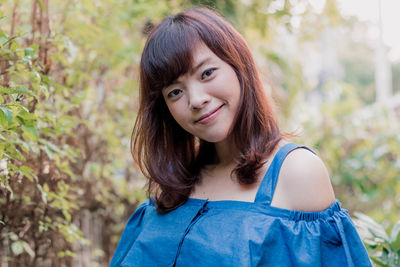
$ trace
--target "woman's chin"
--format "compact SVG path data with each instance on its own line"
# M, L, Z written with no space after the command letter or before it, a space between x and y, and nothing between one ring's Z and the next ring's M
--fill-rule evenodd
M229 135L224 133L225 134L216 134L204 136L199 136L200 139L211 143L220 143L226 141L228 139Z

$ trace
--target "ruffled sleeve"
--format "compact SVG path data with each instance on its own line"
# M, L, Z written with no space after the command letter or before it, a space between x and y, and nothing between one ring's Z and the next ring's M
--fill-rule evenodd
M332 266L372 266L370 259L366 250L346 209L340 208L340 204L337 200L329 209L321 212L306 212L292 211L291 218L292 223L286 230L290 245L293 249L292 262L295 262L297 266Z
M141 231L143 226L143 220L146 210L151 201L147 200L139 206L136 210L131 216L128 221L122 235L109 267L119 266L119 265L124 258L127 253Z
M345 254L346 260L349 266L372 266L371 262L367 253L367 251L362 242L357 232L354 224L346 210L342 210L336 213L332 218L333 219L338 232L340 236L340 238Z

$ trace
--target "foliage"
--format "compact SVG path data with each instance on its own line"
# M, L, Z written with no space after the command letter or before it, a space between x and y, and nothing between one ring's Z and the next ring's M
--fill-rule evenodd
M95 215L99 222L93 225L102 231L97 233L105 244L110 244L94 261L107 262L111 256L121 228L108 228L109 225L123 225L123 221L115 221L116 218L127 217L133 210L136 202L143 200L143 194L131 190L128 194L126 184L135 171L129 162L120 162L118 155L124 155L129 160L129 154L122 149L127 146L131 118L128 98L123 95L128 93L132 79L123 71L132 68L128 59L134 48L117 42L119 35L112 27L116 24L97 13L98 22L103 28L94 24L85 24L88 18L94 19L96 15L93 3L86 1L78 3L54 3L53 7L48 1L34 1L31 6L29 1L11 1L4 4L9 10L13 10L11 17L4 16L1 21L10 27L11 31L0 30L1 49L0 144L1 161L0 200L0 221L1 243L10 250L9 266L34 266L71 264L80 251L76 248L91 246L94 250L103 244L94 241L84 222ZM106 98L111 95L102 89L110 86L116 78L115 90L122 93L112 101L119 101L118 106ZM116 173L121 177L118 181L112 181ZM53 21L54 29L48 22L54 15ZM122 73L122 77L115 76L113 71ZM98 6L98 11L103 12L104 6Z
M400 220L395 223L391 229L390 234L386 232L383 226L379 224L370 217L366 215L360 213L356 213L357 220L355 220L357 228L367 247L371 256L370 257L374 262L380 266L400 266Z
M55 248L59 249L65 246L63 239L71 242L84 240L81 232L71 222L71 215L76 209L78 205L70 200L82 193L65 183L73 180L73 174L70 163L74 163L79 156L79 151L68 143L68 138L75 138L72 126L79 123L78 118L68 116L67 112L54 113L53 105L58 103L56 97L67 90L48 76L47 53L48 42L36 44L31 41L24 45L21 41L22 32L9 34L0 30L2 69L1 104L0 111L1 139L0 148L2 168L0 185L2 198L1 202L1 230L6 229L6 233L2 232L2 237L11 240L11 251L17 256L27 253L34 262L46 252L40 250L39 245L52 230L54 238L58 238L59 243L54 240ZM18 4L14 4L13 23L16 19L15 10ZM41 34L45 34L46 30L43 26ZM32 242L32 238L36 238L37 242Z
M399 202L400 186L398 182L398 175L400 171L400 141L398 133L400 129L400 124L394 111L377 104L372 106L363 107L362 102L351 85L341 82L329 82L325 87L326 99L320 104L313 105L299 104L293 111L292 119L301 123L307 135L302 137L302 142L313 144L328 168L338 196L346 208L350 210L366 212L370 215L379 220L387 219L391 224L399 219Z
M371 48L365 47L365 44L352 43L348 45L353 49L347 48L346 51L346 55L344 55L342 60L343 62L345 75L344 80L346 82L353 85L357 91L357 93L360 97L362 101L372 105L375 99L375 88L374 65L374 58L370 56L374 54Z

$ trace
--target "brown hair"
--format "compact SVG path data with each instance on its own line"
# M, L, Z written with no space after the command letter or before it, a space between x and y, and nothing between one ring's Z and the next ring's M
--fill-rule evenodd
M241 93L238 112L232 131L233 139L240 152L240 158L234 171L240 184L253 184L256 180L258 171L263 165L263 159L271 153L282 137L273 112L270 101L265 95L252 55L244 39L228 22L215 12L205 8L195 8L164 19L151 33L148 38L142 54L140 65L140 104L131 139L131 151L134 159L142 172L148 179L148 194L155 198L158 212L165 212L175 209L186 201L199 178L201 168L216 161L214 144L198 139L179 126L170 113L160 91L189 70L192 64L192 52L198 42L203 42L210 50L234 69L240 83Z

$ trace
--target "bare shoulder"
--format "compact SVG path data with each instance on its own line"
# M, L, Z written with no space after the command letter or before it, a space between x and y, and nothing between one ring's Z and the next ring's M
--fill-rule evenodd
M287 209L305 211L318 211L323 210L330 206L334 201L335 197L327 169L321 159L309 150L302 148L294 150L288 154L282 165L275 190L274 196L271 205L274 206Z

